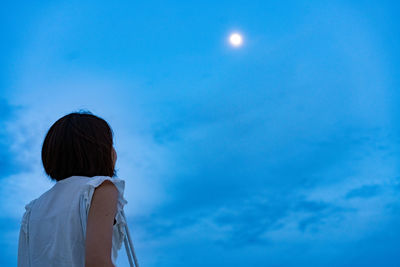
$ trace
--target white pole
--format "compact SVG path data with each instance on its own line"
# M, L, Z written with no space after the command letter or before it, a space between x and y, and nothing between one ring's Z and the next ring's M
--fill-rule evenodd
M131 254L130 254L128 242L126 236L124 238L124 243L126 251L126 255L127 254L130 266L130 267L134 267L132 260Z
M126 241L126 236L127 238L129 243L130 251L133 257L134 261L136 267L139 267L138 261L135 254L133 245L130 234L128 227L128 223L125 215L123 210L122 209L122 214L124 217L126 222L125 229L126 234L124 242L125 242L125 247L127 251L127 255L128 253L129 255L127 245L128 245ZM131 267L133 267L132 262L132 258L131 260L130 254L128 257L130 261Z

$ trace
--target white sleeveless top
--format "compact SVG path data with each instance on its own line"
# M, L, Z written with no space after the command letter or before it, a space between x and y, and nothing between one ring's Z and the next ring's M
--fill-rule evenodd
M124 228L126 224L126 219L122 213L124 205L128 203L123 196L125 185L125 180L103 176L88 177L84 176L72 176L57 182L51 189L44 193L38 198L33 200L25 206L26 210L22 218L19 238L18 251L18 267L48 267L52 266L63 267L84 267L85 263L85 251L86 229L88 214L94 189L100 185L103 181L108 180L114 183L118 190L118 198L117 211L113 228L112 243L112 263L116 265L117 253L120 248L125 237L125 233Z

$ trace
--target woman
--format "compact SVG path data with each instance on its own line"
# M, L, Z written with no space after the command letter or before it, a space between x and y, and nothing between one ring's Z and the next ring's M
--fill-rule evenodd
M120 248L125 234L123 230L126 223L123 213L123 206L128 203L123 197L125 181L116 177L115 164L117 157L113 144L113 134L112 130L106 121L88 112L75 112L62 117L51 126L44 140L42 148L42 162L47 175L56 182L53 187L25 206L26 210L22 219L19 239L18 254L18 267L28 266L39 267L55 266L60 267L66 266L70 267L115 266L117 252Z

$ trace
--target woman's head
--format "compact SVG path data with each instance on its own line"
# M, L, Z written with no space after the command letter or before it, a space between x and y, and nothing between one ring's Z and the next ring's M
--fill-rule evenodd
M90 177L97 176L116 176L115 169L116 154L113 145L113 131L106 121L86 111L87 112L73 112L57 120L50 128L45 137L42 148L42 160L45 171L53 180L59 181L72 176L86 176Z

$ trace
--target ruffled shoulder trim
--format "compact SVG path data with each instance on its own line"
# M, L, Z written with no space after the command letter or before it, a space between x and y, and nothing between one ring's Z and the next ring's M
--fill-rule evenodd
M116 187L119 193L118 196L118 209L122 209L128 202L127 201L124 197L125 181L122 179L118 178L114 178L107 176L94 176L96 177L91 177L86 184L87 185L89 186L89 190L85 192L86 196L85 195L86 200L91 200L86 202L87 208L89 208L94 190L106 180L108 180L112 182Z

